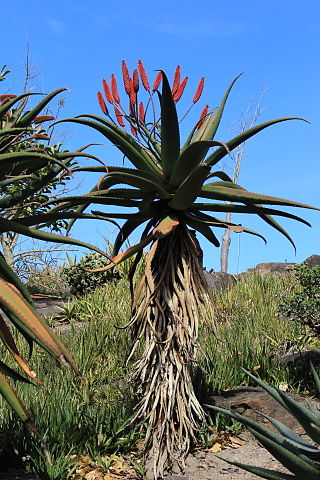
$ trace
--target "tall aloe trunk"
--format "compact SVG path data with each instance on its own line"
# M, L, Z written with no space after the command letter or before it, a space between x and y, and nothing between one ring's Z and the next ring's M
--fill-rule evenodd
M145 442L145 450L154 457L154 478L161 478L164 472L171 470L174 462L178 463L180 470L184 471L184 460L190 448L198 422L204 420L204 412L195 395L191 379L190 368L195 359L197 346L199 315L208 300L205 281L200 264L202 253L194 233L184 226L180 226L170 236L154 241L147 257L143 278L137 288L133 304L133 315L132 319L134 350L143 339L143 353L135 365L134 380L137 384L140 401L137 406L135 419L140 419L148 425Z

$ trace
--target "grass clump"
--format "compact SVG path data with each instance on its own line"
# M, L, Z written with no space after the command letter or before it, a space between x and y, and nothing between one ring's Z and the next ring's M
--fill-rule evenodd
M50 358L38 347L34 350L31 364L39 379L44 382L44 386L39 388L24 384L16 385L17 393L29 406L34 415L38 429L43 433L52 458L51 467L42 453L40 444L30 431L20 423L0 398L0 470L12 467L37 473L42 480L57 480L63 478L71 478L72 466L71 455L89 455L97 458L109 453L131 449L137 441L137 431L127 426L132 413L134 392L128 381L130 371L124 364L128 351L129 340L127 331L117 329L113 326L118 323L124 324L128 316L129 294L123 281L116 289L109 285L93 294L82 298L81 308L71 317L82 322L82 328L73 327L63 341L72 352L85 380L76 379L71 371L60 370ZM17 344L20 351L27 355L27 346L18 337ZM1 352L3 360L6 354Z
M302 368L283 366L279 363L279 356L293 349L298 350L304 348L309 342L313 341L312 332L306 327L288 321L280 316L278 310L278 304L282 299L292 295L297 290L296 282L289 276L285 275L273 276L254 273L242 276L233 287L220 292L212 292L212 297L214 313L213 320L204 322L200 334L200 345L199 360L200 366L208 373L200 378L199 391L204 395L242 385L248 385L248 377L241 372L240 367L257 372L262 379L276 384L285 383L293 390L297 392L312 378L306 378L307 373Z

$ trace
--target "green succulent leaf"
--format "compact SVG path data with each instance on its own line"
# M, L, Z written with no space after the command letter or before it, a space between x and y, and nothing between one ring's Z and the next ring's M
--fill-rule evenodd
M203 198L207 198L217 200L222 200L232 202L241 202L247 204L258 204L256 203L277 205L298 207L311 209L316 210L320 210L319 208L305 204L285 199L255 193L246 191L246 190L221 186L220 185L216 186L218 182L214 182L216 183L204 185L201 190L198 196Z
M25 226L21 224L16 221L9 220L1 217L0 222L0 233L8 231L16 232L20 234L25 235L29 237L47 241L55 243L62 243L80 246L93 250L108 258L105 252L104 252L98 248L86 243L56 234L54 234L35 229Z
M186 217L185 222L193 229L194 229L203 235L211 243L215 246L217 247L221 246L219 241L211 229L208 225L195 219L189 218L191 217Z
M30 124L34 119L48 104L54 97L63 92L67 90L66 88L61 88L54 91L49 94L42 100L30 111L25 114L20 118L16 124L16 126L20 127L24 127Z
M23 422L29 422L32 416L23 403L19 398L1 371L0 373L0 392L1 394Z
M278 444L261 434L255 431L251 431L254 435L263 446L283 465L290 471L302 479L315 480L319 480L320 470L316 465L316 463L311 461L306 457L302 457L282 446Z
M224 458L218 457L230 464L236 466L267 480L302 480L301 478L294 475L287 474L278 472L260 467L256 467L251 465L243 464L239 462Z
M162 84L161 107L161 162L164 175L167 179L169 179L178 159L180 152L180 137L178 117L170 86L167 78L164 72L162 70Z
M309 222L302 218L287 212L255 205L241 205L229 203L217 204L219 203L199 203L201 202L193 204L192 211L202 211L225 212L242 213L253 214L257 214L276 215L292 219L302 223L310 227L312 226Z
M215 146L224 146L228 152L227 146L220 142L213 140L208 141L199 141L191 143L186 149L183 149L176 163L172 173L169 181L170 185L175 187L181 184L189 175L203 160L209 148Z
M201 164L195 168L184 182L180 185L169 204L170 208L177 210L182 211L186 210L192 206L198 196L200 191L202 191L203 184L206 179L210 169L206 164Z
M293 247L296 254L296 247L294 242L292 238L291 237L281 225L270 215L262 214L260 213L259 215L262 220L263 220L287 238Z
M298 117L287 117L283 118L275 119L255 126L243 132L232 139L226 142L226 144L228 147L229 151L231 151L242 143L266 128L275 124L291 120L299 120L306 121L305 119ZM226 150L221 147L213 153L206 159L206 163L212 166L218 163L226 154Z
M153 161L143 148L128 134L124 130L118 129L111 129L110 127L103 125L101 121L93 121L82 118L66 118L55 123L67 122L71 122L92 127L93 128L102 134L116 146L130 161L137 169L155 174L161 174Z

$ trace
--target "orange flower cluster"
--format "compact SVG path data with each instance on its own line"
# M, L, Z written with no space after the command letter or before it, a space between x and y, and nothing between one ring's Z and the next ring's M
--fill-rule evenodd
M103 94L100 90L97 94L98 102L103 113L110 117L108 108L105 99L113 106L116 120L121 127L125 127L125 119L129 122L130 128L133 135L137 136L139 125L144 125L146 113L150 100L159 87L162 79L162 72L158 71L151 90L149 80L144 66L141 60L138 61L138 68L134 69L131 77L125 60L123 60L121 65L124 89L129 98L129 115L126 114L121 104L116 77L113 73L109 82L105 79L102 80ZM178 64L175 70L171 91L175 104L181 99L188 81L187 75L181 82L181 68ZM150 98L146 109L142 101L138 102L138 94L140 85L140 81L145 91L149 93ZM202 77L198 85L192 101L192 105L199 101L204 88L204 77ZM198 124L198 128L202 123L207 114L209 106L206 106L202 112Z

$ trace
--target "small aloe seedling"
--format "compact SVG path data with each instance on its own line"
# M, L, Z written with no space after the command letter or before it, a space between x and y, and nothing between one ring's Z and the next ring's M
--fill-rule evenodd
M221 413L228 415L244 424L260 443L285 467L290 471L293 475L263 468L244 464L238 462L227 460L227 462L244 469L263 478L273 480L320 480L320 474L320 434L320 411L307 401L307 407L302 405L277 388L271 387L266 384L246 370L241 369L247 374L293 416L302 427L313 443L306 441L282 423L267 415L259 413L265 418L277 429L277 432L272 431L259 423L254 421L247 417L231 411L217 407L211 406L209 407ZM314 377L317 388L320 394L320 380L315 368L311 365L312 372Z

